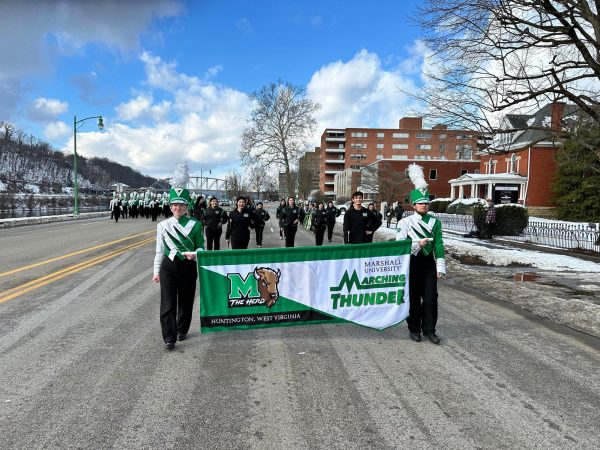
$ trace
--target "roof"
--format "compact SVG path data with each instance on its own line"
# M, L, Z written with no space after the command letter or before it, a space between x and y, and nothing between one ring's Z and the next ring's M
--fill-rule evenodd
M521 175L514 173L483 174L466 173L455 179L449 180L449 183L463 183L480 182L484 181L493 183L504 182L520 182L525 181L528 179Z

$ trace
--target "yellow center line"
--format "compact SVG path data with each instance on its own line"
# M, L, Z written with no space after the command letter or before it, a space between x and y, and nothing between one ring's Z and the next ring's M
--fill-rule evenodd
M100 256L55 272L14 288L5 291L0 294L0 303L7 301L31 291L47 285L55 281L105 261L120 255L128 251L142 246L155 240L150 238L127 246Z
M110 245L137 237L156 232L154 231L148 231L112 241L84 249L64 255L46 260L26 266L4 272L0 272L0 277L16 273L56 261L70 257L75 256L94 250L105 247Z

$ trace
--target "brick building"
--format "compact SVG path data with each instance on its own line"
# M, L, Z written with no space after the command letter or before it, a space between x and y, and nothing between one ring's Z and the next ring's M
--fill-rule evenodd
M320 174L319 187L327 198L335 198L337 194L335 188L335 175L347 169L359 170L375 161L387 159L401 161L420 160L448 160L471 161L475 160L479 142L477 133L467 130L450 130L443 124L424 130L421 117L405 117L399 120L399 129L357 128L346 128L342 129L328 128L321 135Z
M545 106L532 115L507 115L503 120L501 129L514 131L497 135L489 149L480 152L478 156L480 161L479 174L466 174L450 181L451 187L451 196L455 198L476 197L484 198L492 197L495 203L518 203L531 207L549 208L554 206L553 202L552 187L556 171L556 152L561 144L556 138L556 132L561 130L564 123L574 120L577 109L574 105L566 105L562 103L553 103Z
M319 178L320 156L321 147L315 147L314 151L307 152L299 159L298 168L298 192L301 198L308 198L312 191L319 191Z
M365 193L366 198L376 202L386 201L391 202L400 200L404 203L409 203L410 191L415 188L408 179L407 170L409 165L415 163L421 166L427 183L431 199L449 197L450 189L449 184L450 180L462 176L475 174L479 171L480 165L479 161L455 160L432 160L414 159L410 160L378 160L361 170L359 189ZM400 195L393 198L383 198L389 190L383 185L386 183L394 183L405 186Z

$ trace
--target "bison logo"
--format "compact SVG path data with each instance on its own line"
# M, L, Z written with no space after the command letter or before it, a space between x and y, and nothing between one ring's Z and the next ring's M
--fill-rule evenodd
M254 277L256 278L261 299L268 308L272 307L277 301L279 296L278 285L281 274L280 268L276 270L266 267L260 267L254 269Z

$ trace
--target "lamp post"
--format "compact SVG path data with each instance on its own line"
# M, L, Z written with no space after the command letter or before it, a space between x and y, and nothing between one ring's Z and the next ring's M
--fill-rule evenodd
M82 126L84 122L90 119L98 119L98 127L101 131L104 128L102 115L96 116L92 116L79 120L76 119L76 115L74 115L73 129L74 145L74 158L73 171L74 175L73 179L74 183L74 204L73 215L76 216L79 214L78 201L78 183L77 160L77 130Z

